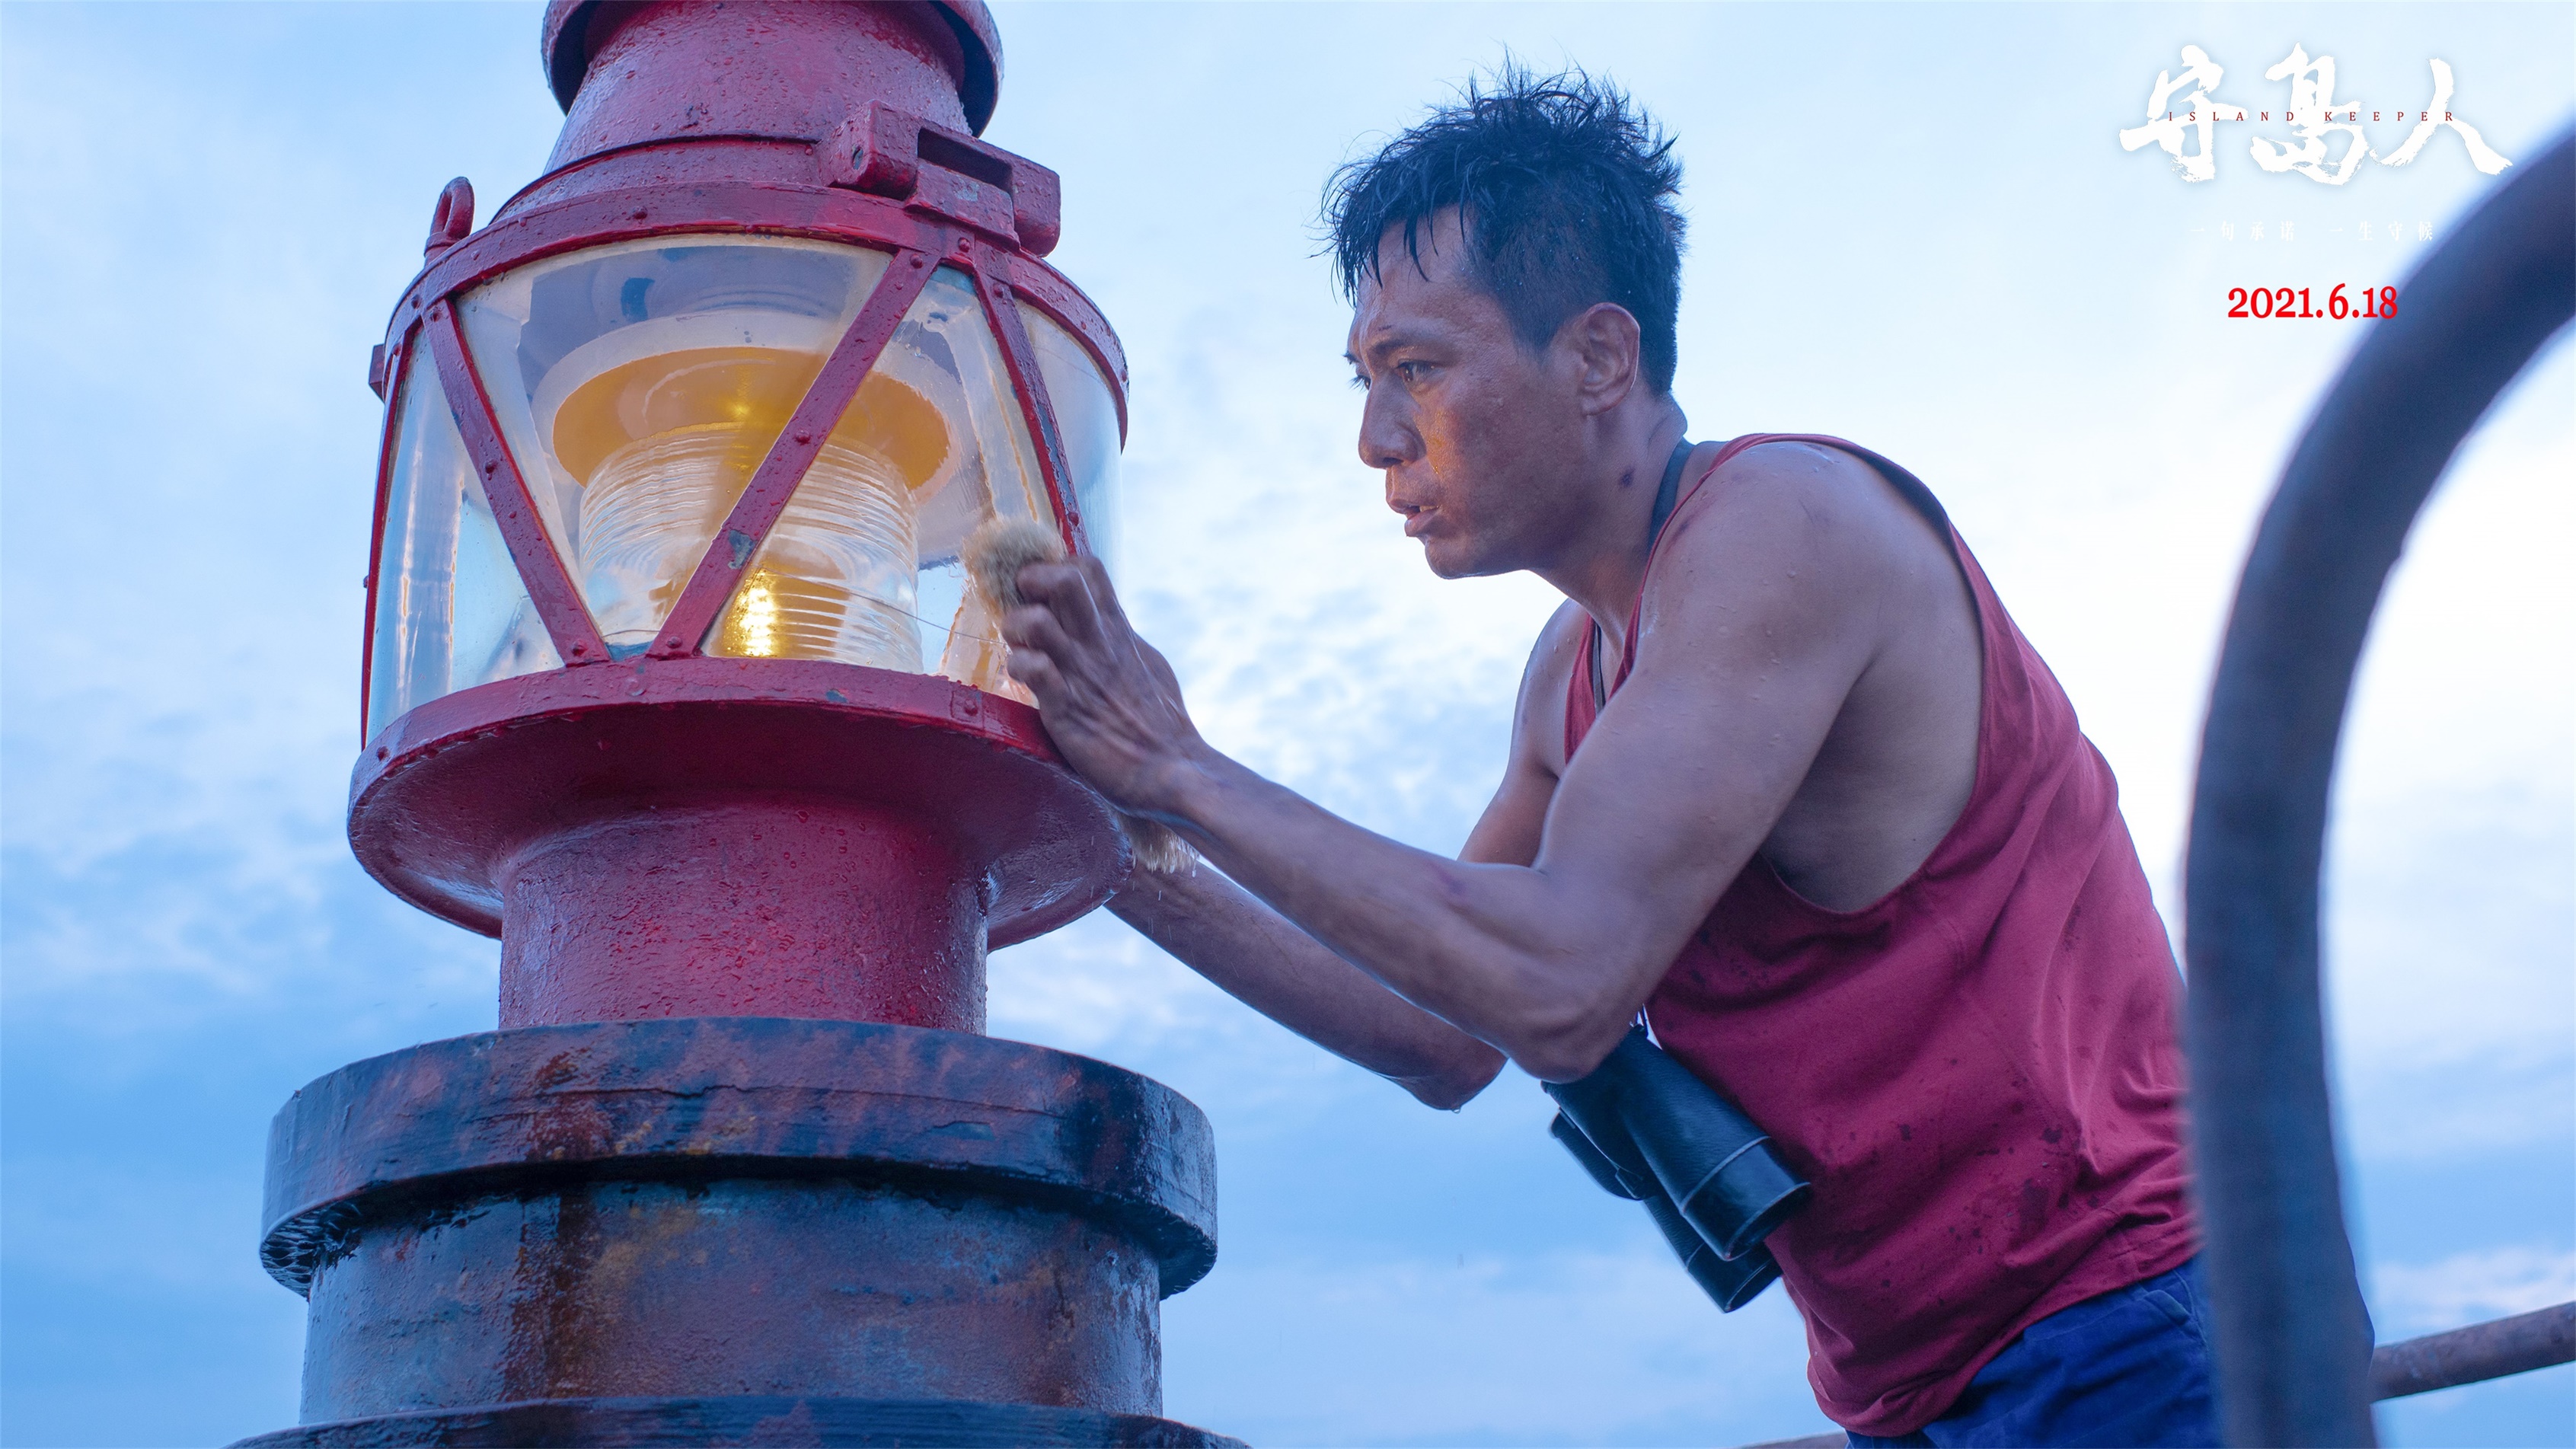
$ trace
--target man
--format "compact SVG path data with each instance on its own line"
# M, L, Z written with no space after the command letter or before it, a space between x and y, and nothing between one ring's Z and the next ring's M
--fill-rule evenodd
M1549 1082L1588 1074L1644 1013L1663 1046L1767 1128L1815 1198L1769 1240L1807 1325L1818 1401L1860 1443L2216 1443L2178 1120L2177 975L2102 760L1924 486L1890 462L1835 440L1745 439L1687 447L1673 380L1681 225L1671 144L1608 85L1508 71L1337 177L1330 209L1341 279L1356 308L1347 353L1366 395L1358 447L1440 577L1531 570L1568 596L1527 665L1504 782L1454 862L1355 828L1211 749L1193 729L1171 670L1131 629L1096 564L1030 565L1004 633L1063 756L1123 811L1169 823L1223 873L1139 877L1112 904L1121 917L1251 1006L1443 1109L1462 1105L1511 1061Z

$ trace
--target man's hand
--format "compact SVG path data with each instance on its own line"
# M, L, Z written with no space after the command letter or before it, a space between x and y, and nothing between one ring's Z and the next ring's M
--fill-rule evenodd
M1069 764L1121 810L1178 824L1177 801L1181 781L1207 749L1187 714L1175 674L1161 654L1138 636L1121 609L1104 568L1095 558L1035 564L1022 567L1016 580L1025 604L1007 615L1002 624L1011 673L1036 694L1048 733Z
M1434 1108L1456 1109L1494 1078L1504 1059L1493 1048L1399 996L1222 875L1200 872L1183 875L1140 873L1110 905L1118 915L1237 998L1325 1048L1391 1079ZM1229 763L1205 745L1188 718L1175 675L1162 655L1134 633L1097 561L1025 564L1013 580L1025 604L1002 621L1011 672L1037 695L1048 731L1067 762L1121 809L1190 829L1179 813L1180 784L1223 770Z

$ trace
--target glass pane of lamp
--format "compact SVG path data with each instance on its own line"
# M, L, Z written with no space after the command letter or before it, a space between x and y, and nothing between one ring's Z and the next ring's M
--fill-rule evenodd
M448 692L561 665L513 565L434 368L421 348L414 346L396 393L394 447L386 483L385 527L377 564L376 605L365 728L370 737L402 714Z
M614 244L539 261L488 283L466 298L461 313L479 370L543 517L613 655L636 652L650 643L714 534L887 265L887 254L859 247L781 238L686 236Z
M1091 550L1115 572L1118 561L1119 523L1118 483L1121 436L1115 393L1087 350L1076 337L1025 301L1019 309L1032 343L1067 456L1076 502Z

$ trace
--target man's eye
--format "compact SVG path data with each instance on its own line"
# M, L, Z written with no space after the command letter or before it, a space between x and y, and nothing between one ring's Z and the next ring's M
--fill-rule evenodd
M1364 374L1354 373L1350 379L1350 385L1355 389L1366 391L1370 383Z
M1432 370L1432 365L1424 362L1408 361L1396 365L1394 369L1403 380L1411 385L1418 385L1426 379Z

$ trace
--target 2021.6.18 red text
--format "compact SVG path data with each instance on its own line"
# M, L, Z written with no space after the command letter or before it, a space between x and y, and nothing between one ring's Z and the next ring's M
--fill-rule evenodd
M2286 319L2292 318L2375 319L2397 315L2398 295L2396 286L2363 288L2358 304L2348 297L2346 284L2334 287L2322 306L2313 305L2310 288L2230 288L2228 318Z

